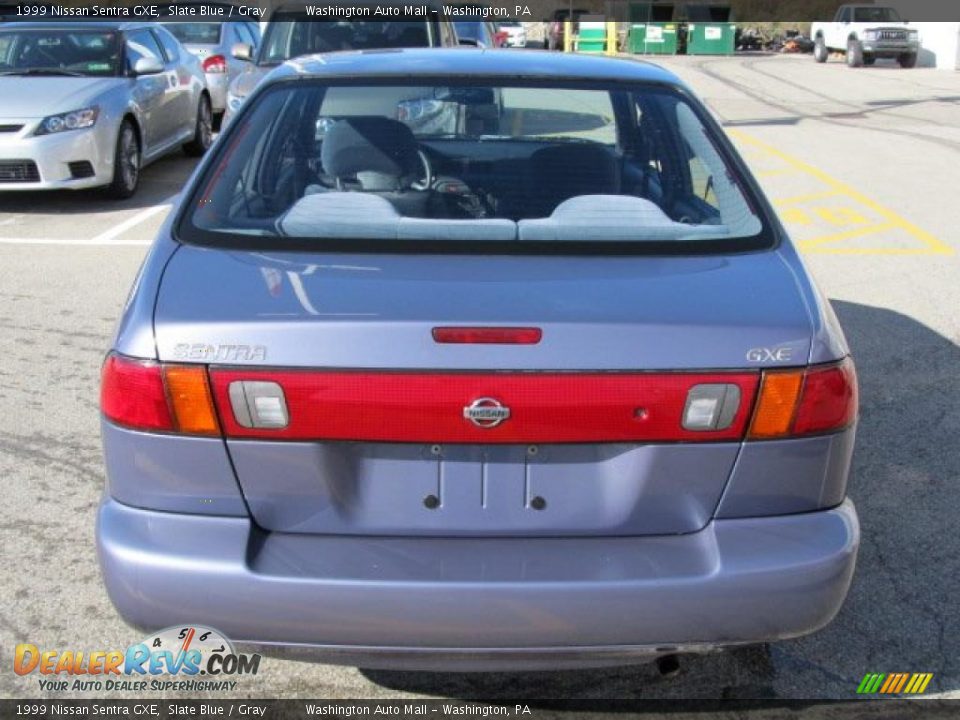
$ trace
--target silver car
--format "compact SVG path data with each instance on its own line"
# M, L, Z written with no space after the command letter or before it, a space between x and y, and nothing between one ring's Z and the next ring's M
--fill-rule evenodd
M205 74L214 114L222 115L226 108L228 86L245 67L245 62L233 57L231 50L235 44L243 44L255 48L259 46L261 36L258 22L166 22L162 25L175 36L188 51L199 58Z
M459 44L452 22L440 20L442 7L437 0L429 0L426 5L434 12L432 19L417 21L355 21L317 22L295 9L282 5L272 13L258 52L251 45L241 44L232 49L233 56L245 63L244 71L230 83L227 95L227 105L223 120L225 125L266 75L285 61L308 54L350 50L393 49L411 47L455 47ZM385 8L390 7L398 10L404 5L395 0L374 3ZM357 0L361 6L375 4L370 0Z
M146 23L14 23L0 28L0 174L0 190L75 189L105 186L114 197L125 198L135 194L142 166L182 146L188 155L201 156L212 142L212 106L199 59L188 53L166 29Z

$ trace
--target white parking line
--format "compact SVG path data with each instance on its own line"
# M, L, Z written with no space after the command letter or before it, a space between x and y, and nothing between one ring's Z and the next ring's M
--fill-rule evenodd
M131 228L161 212L168 210L178 196L179 192L167 198L157 205L146 209L106 231L92 238L91 244L115 244L113 239L118 237Z
M145 246L151 244L152 239L123 239L119 237L132 228L162 212L169 210L179 194L179 192L163 200L158 204L145 209L92 238L66 239L38 237L32 238L0 237L0 244L51 245L80 246Z
M49 245L72 246L146 246L152 244L152 239L132 239L128 240L124 239L104 242L95 240L97 238L71 240L56 238L14 238L0 237L0 245Z

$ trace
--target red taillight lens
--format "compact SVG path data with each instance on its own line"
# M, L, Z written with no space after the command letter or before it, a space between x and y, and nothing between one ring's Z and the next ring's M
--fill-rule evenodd
M738 441L743 438L760 374L756 372L670 373L534 373L526 372L468 373L269 370L213 368L209 373L224 435L233 438L315 441L322 440L483 444L516 443L688 442ZM735 386L741 399L729 405L730 415L699 430L684 427L684 417L692 387L719 384ZM252 415L250 386L275 385L284 402L264 405L268 412L284 413L282 422L273 427L257 426Z
M537 328L491 327L437 327L432 330L433 339L438 343L449 344L535 344L539 343L542 337L542 330Z
M225 56L219 54L210 56L204 59L202 63L202 68L205 73L213 73L215 74L227 72L227 64Z
M840 363L824 367L816 367L805 370L764 371L759 395L747 439L773 439L828 432L845 428L855 420L858 409L857 378L852 360L848 358Z
M174 431L174 424L167 400L161 365L154 362L134 360L111 354L103 365L101 381L101 410L108 419L123 426L140 429Z
M806 374L793 428L793 435L799 435L824 432L849 426L854 420L858 410L858 393L856 373L852 361L848 358L841 365L817 370L810 370Z
M105 417L116 424L139 430L172 432L196 435L219 435L220 429L207 378L206 368L198 365L171 365L129 358L111 354L104 363L101 381L101 409Z

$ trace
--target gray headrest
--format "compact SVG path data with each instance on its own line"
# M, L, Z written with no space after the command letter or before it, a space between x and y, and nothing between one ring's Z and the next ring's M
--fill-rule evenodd
M411 176L417 171L419 162L416 141L410 128L401 122L380 116L364 116L343 119L335 123L325 134L321 152L321 162L325 173L336 178L351 177L363 172L381 173L396 178Z

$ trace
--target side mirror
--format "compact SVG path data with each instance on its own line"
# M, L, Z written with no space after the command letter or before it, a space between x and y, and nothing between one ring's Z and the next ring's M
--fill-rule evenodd
M458 38L458 42L460 45L478 48L480 47L480 43L476 39L470 38Z
M254 54L254 50L253 46L247 43L235 43L231 49L231 54L234 58L242 61L251 62L253 61Z
M157 57L141 57L135 61L133 68L133 74L137 76L158 74L164 71L163 63Z

